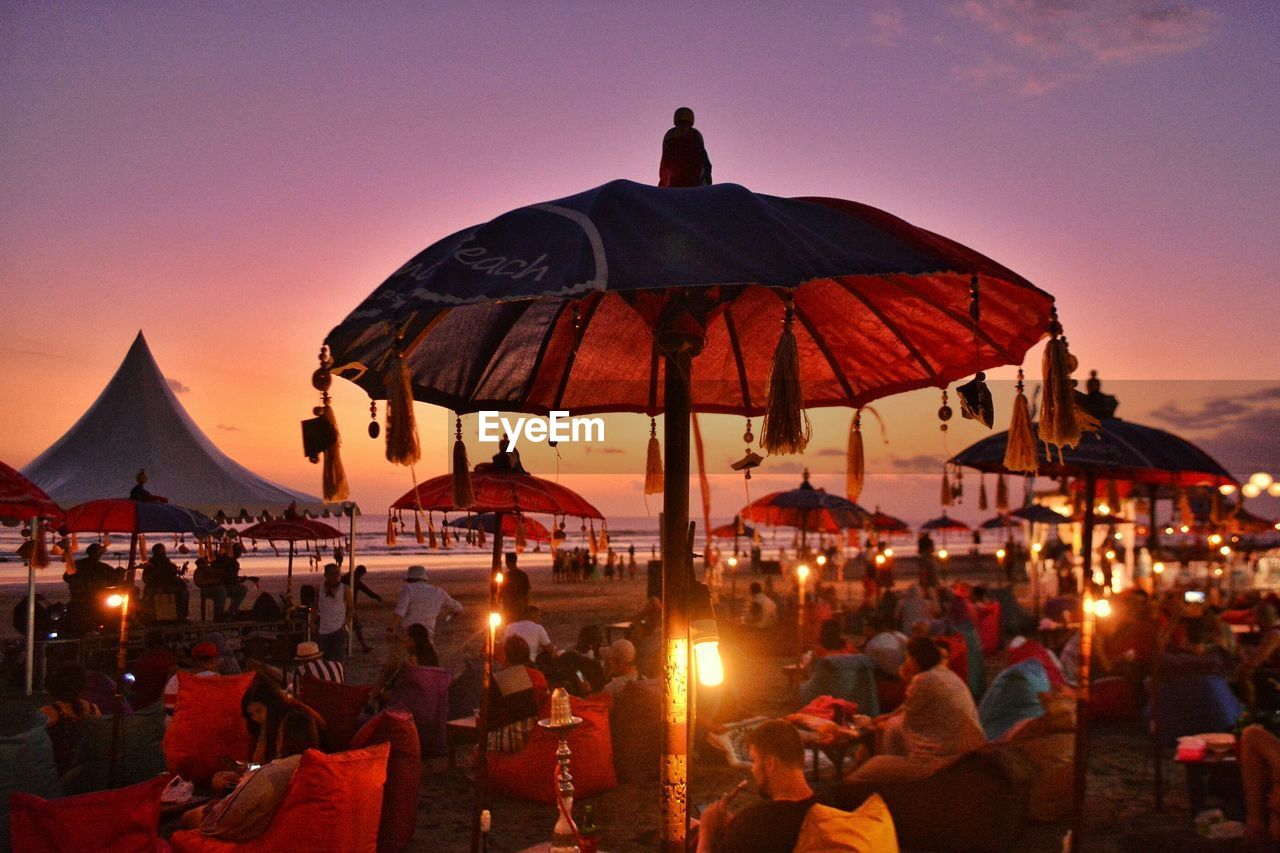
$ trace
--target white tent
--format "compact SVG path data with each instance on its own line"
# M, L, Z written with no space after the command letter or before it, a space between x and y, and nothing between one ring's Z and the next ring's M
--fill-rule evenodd
M222 512L233 518L245 509L250 515L278 514L294 502L300 511L320 512L325 506L319 498L280 486L255 474L221 452L188 415L161 371L140 331L118 370L89 410L54 444L22 470L63 507L98 498L127 498L140 468L149 475L148 489L172 502L213 515Z

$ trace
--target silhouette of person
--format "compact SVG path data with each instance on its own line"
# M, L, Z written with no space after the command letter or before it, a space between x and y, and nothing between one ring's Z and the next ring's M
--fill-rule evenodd
M674 126L666 132L663 138L659 180L659 187L692 187L712 184L712 168L701 133L694 128L694 113L689 107L681 107L675 111L673 119Z

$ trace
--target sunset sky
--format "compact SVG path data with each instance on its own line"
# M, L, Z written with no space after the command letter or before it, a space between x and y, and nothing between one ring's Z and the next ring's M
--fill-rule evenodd
M1113 381L1138 380L1120 413L1195 436L1241 476L1263 469L1280 476L1280 288L1280 3L1116 0L869 2L672 4L4 3L0 22L0 459L21 467L60 436L94 400L141 328L185 407L223 451L270 478L317 493L320 473L302 457L297 425L316 401L308 381L323 336L403 261L442 236L521 204L555 198L619 177L656 183L660 140L677 105L693 106L719 180L782 196L827 195L864 201L980 250L1053 293L1081 363ZM888 476L866 500L921 518L942 457L980 434L957 431L944 449L932 417L937 394L885 405L891 446L874 449L886 473L928 479L929 486L901 493ZM410 485L364 434L369 402L352 384L338 382L336 399L355 499L377 511ZM644 515L639 489L647 421L619 417L608 488L591 476L576 483L608 513ZM847 411L821 417L810 464L836 489L844 433ZM427 456L419 478L445 470L445 413L418 407ZM741 453L740 419L711 419L714 465ZM599 457L564 449L564 472L600 470ZM715 501L721 515L742 502L739 479ZM788 462L773 473L790 481L801 463Z

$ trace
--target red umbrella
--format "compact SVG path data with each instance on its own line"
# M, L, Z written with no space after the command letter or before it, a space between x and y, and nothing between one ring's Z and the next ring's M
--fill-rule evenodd
M513 515L503 513L501 523L503 536L514 538L521 535L526 539L543 542L550 541L552 537L551 531L543 524L532 518L520 518ZM493 534L496 529L497 513L481 513L449 521L450 526L463 529L480 530ZM523 524L523 531L519 530Z
M811 486L809 472L805 469L801 485L795 489L767 494L740 510L739 515L744 519L774 526L786 526L800 529L803 542L808 532L834 534L846 530L860 527L868 514L861 507L845 498Z
M575 492L554 482L533 476L522 470L492 463L481 463L475 466L471 479L475 500L471 507L456 507L453 501L453 475L443 475L427 480L395 501L391 507L399 509L448 512L469 510L477 512L530 513L597 519L604 519L600 511Z
M910 526L901 519L884 513L877 509L868 519L867 526L878 532L887 533L905 533L910 531Z
M16 470L0 461L0 518L18 519L22 520L38 517L56 521L62 517L62 509L40 488Z
M0 518L27 520L34 519L39 523L44 519L56 521L62 517L62 510L45 492L13 468L0 461ZM43 544L44 529L42 522L38 528L31 531L34 545L31 555L27 560L28 568L25 695L30 696L33 692L35 613L35 570L44 553Z
M296 541L341 540L344 536L339 530L325 523L305 517L286 517L259 523L246 528L239 534L242 539L277 541L286 541L289 545L287 571L286 602L291 603L292 583L292 569Z
M713 528L711 531L712 536L718 538L754 537L755 533L755 529L749 525L742 525L740 529L738 524L732 522Z

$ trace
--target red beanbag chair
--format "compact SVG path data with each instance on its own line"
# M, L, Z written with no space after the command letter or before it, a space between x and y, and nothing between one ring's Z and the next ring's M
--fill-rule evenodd
M267 831L253 841L237 843L210 838L195 830L176 831L171 839L172 849L178 853L247 853L252 850L267 853L289 850L310 851L342 851L346 853L376 853L384 784L390 747L386 744L329 755L309 749L303 755L286 794Z
M1090 686L1088 712L1090 720L1128 720L1138 717L1138 709L1132 686L1128 680L1121 677L1110 676L1094 680Z
M1000 632L1000 616L1001 608L999 602L992 601L977 606L978 616L976 625L983 654L993 654L999 646Z
M941 635L935 639L946 643L950 650L948 662L948 667L962 680L968 683L968 647L964 636L959 634Z
M298 699L317 713L324 723L321 733L321 738L327 751L340 751L348 748L354 735L359 728L359 719L370 696L371 687L350 685L320 680L310 676L299 678Z
M611 790L618 785L613 762L608 697L581 699L571 697L572 713L583 718L583 723L569 734L568 743L572 753L570 768L575 788L575 799L586 798ZM556 752L559 742L556 736L540 726L536 726L521 752L511 754L491 752L488 756L488 779L490 790L493 794L552 805L557 801L553 774L557 765Z
M1009 664L1013 665L1031 658L1040 660L1052 685L1069 686L1067 681L1058 664L1046 648L1038 642L1033 640L1026 640L1016 646L1011 645L1008 651Z
M416 827L418 801L420 793L422 774L421 755L417 729L412 716L405 710L393 709L379 714L366 723L352 739L352 748L362 748L375 744L388 743L391 750L389 757L377 846L379 853L399 853L407 848Z
M193 782L199 787L209 786L214 773L225 768L223 758L246 761L252 756L252 745L241 707L242 698L255 678L254 673L231 676L197 676L181 671L178 675L179 687L175 712L165 733L163 745L168 770Z
M167 775L124 788L50 800L17 791L10 796L10 830L13 850L25 853L79 853L92 850L109 850L115 853L155 853L169 848L159 835L158 828L162 793L171 778Z

